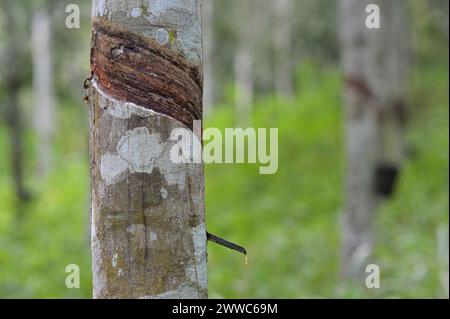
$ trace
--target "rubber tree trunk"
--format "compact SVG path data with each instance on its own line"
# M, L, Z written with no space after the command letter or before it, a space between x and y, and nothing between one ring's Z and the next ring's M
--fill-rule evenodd
M235 54L234 69L236 90L235 97L235 104L237 124L242 127L245 127L249 125L253 102L254 95L253 88L254 90L253 73L253 57L250 49L242 38Z
M9 136L11 151L11 169L13 177L15 192L18 202L18 213L23 214L20 204L30 199L29 194L25 188L24 183L23 131L22 120L19 102L19 93L21 86L21 66L19 62L22 54L18 39L20 36L19 27L16 22L14 13L15 3L8 1L1 2L5 15L5 29L7 36L6 52L7 60L5 70L6 74L7 110L7 120L9 131Z
M232 13L236 18L232 22L231 29L236 37L236 45L233 62L234 72L235 96L234 96L236 124L242 127L246 127L250 124L250 120L254 97L254 71L253 66L254 62L253 55L253 51L255 44L254 40L255 20L254 12L255 8L255 4L254 0L242 1L235 0L230 2Z
M175 164L170 155L176 142L172 134L175 129L186 129L196 144L200 143L199 131L192 135L193 121L202 118L202 86L201 9L200 0L149 0L145 1L119 0L93 0L93 28L91 58L92 78L89 85L90 115L90 133L92 204L92 237L93 293L95 298L207 298L206 229L204 215L204 185L203 164Z
M38 154L38 176L45 177L48 173L52 165L52 142L55 119L54 121L55 112L53 82L52 49L51 22L47 6L40 7L42 8L37 8L33 15L32 26L32 43L33 83L34 105L33 109L34 115L34 124L36 133L38 140L38 146L37 150Z
M343 228L342 272L345 277L358 278L363 272L374 247L374 225L376 209L382 199L391 194L404 157L403 133L405 121L406 72L409 62L409 35L407 21L407 1L382 1L340 0L339 5L339 20L342 60L345 79L345 102L347 171L346 176L346 198ZM381 29L366 28L366 6L372 3L379 5L381 16Z
M203 55L204 77L204 99L203 97L204 112L207 116L212 113L215 100L215 87L214 64L214 34L213 30L214 12L214 0L203 0L203 26L202 30L203 34Z
M275 62L274 71L275 89L278 96L291 99L294 93L293 82L293 73L291 39L291 16L293 8L292 4L292 0L277 0L273 2L275 14L274 24L273 41L275 50Z

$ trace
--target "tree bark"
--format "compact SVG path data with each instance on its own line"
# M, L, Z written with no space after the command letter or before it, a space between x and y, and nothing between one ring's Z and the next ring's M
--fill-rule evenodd
M92 203L92 250L94 298L207 298L206 249L207 240L204 213L204 187L203 164L175 164L171 159L170 153L176 141L171 139L172 130L183 128L189 131L196 142L201 143L200 132L192 134L193 120L202 120L202 81L201 14L200 0L173 1L169 0L105 0L93 0L93 26L91 64L93 75L89 89L91 133L90 139Z
M55 113L53 83L52 48L51 21L47 6L37 8L33 15L32 26L32 47L33 69L33 83L34 105L33 109L34 113L34 124L36 133L38 140L38 146L37 150L38 156L38 176L45 177L48 173L52 164L52 140L54 129L54 121Z
M346 197L343 232L342 272L345 277L358 278L364 271L364 267L373 250L374 242L373 232L376 209L381 199L392 193L397 175L404 159L403 133L405 122L405 111L406 79L409 61L407 13L407 2L402 0L398 1L379 0L375 1L341 0L339 4L339 12L341 49L345 84L346 152L347 156ZM381 29L366 28L366 6L372 3L379 4L381 16Z

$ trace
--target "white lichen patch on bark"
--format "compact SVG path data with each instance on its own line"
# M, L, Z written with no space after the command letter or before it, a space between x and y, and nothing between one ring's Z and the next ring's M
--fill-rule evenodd
M107 10L106 4L106 0L97 0L95 5L95 2L94 1L93 12L93 16L104 16L106 13L106 8Z
M168 193L167 189L163 188L160 189L161 195L164 199L167 198L168 194Z
M183 191L187 185L186 175L185 172L185 168L187 164L182 164L174 163L171 159L170 154L170 150L174 147L175 143L174 141L170 141L165 149L164 154L158 162L161 173L165 178L169 185L178 185L179 189ZM166 160L161 160L163 158Z
M141 127L125 133L121 139L117 147L117 154L108 153L101 156L100 171L102 178L108 186L118 182L126 177L124 173L128 171L132 173L151 173L156 166L165 178L169 185L177 185L182 191L186 186L186 179L185 168L187 164L183 164L173 163L170 158L170 151L175 143L174 141L162 142L159 134L150 134L147 128ZM162 191L162 197L167 197L166 193Z
M118 253L114 253L113 255L112 262L112 266L113 268L117 268Z
M150 232L149 237L150 242L152 242L157 241L158 237L156 233L154 232Z
M103 179L107 185L111 185L119 181L121 175L127 170L129 165L128 162L123 159L119 156L114 154L106 153L108 154L102 155L100 168L100 172Z
M93 17L106 17L109 21L118 23L131 31L148 37L152 37L162 45L170 44L173 49L181 53L190 60L196 62L200 62L202 58L201 25L201 7L200 0L94 0L93 13Z
M141 16L143 12L142 8L133 8L131 11L131 16L135 18L139 17Z
M162 28L161 28L154 30L154 34L153 36L160 45L166 45L169 41L170 36L169 35L168 31Z
M107 185L111 185L117 182L122 178L126 177L122 174L128 170L132 173L152 173L155 163L162 153L163 146L160 138L157 134L151 135L147 128L138 128L127 132L121 139L117 147L117 154L111 154L109 153L102 155L100 167L100 172Z
M107 185L111 185L120 181L125 177L124 173L128 171L142 173L151 173L156 165L165 177L169 185L178 185L180 190L184 190L186 183L186 177L184 173L186 166L185 164L175 163L170 160L170 153L174 148L176 142L171 140L163 142L158 134L150 134L147 128L143 127L126 132L119 142L113 153L109 153L102 155L100 167L100 172L103 179ZM115 118L124 120L129 119L133 116L137 116L145 118L165 117L171 118L165 115L160 114L131 103L119 101L110 97L99 88L94 80L92 83L93 88L97 90L100 104L106 107L107 114ZM189 133L189 139L193 139L196 146L201 148L201 141L184 126L175 130L182 130ZM192 161L192 159L187 159L187 161Z
M189 28L179 29L177 32L177 39L180 44L182 49L187 57L191 60L196 62L202 60L202 48L198 46L198 43L201 43L200 33L201 27L201 21L195 21Z
M141 224L132 224L134 225L130 225L127 229L128 232L136 236L140 236L145 235L145 226ZM144 238L141 239L144 240Z
M156 161L160 156L163 150L163 145L159 134L150 134L148 129L145 127L140 127L126 133L120 141L117 148L118 155L129 164L129 170L133 173L152 173Z

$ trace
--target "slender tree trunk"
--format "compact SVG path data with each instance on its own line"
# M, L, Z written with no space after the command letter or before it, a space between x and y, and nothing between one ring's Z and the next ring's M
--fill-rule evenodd
M203 34L203 55L204 77L204 99L203 97L204 113L206 114L210 114L214 105L215 99L215 86L214 65L213 61L214 53L214 34L213 30L214 8L214 0L204 0L203 3L203 26L202 30Z
M47 6L43 6L42 8L38 8L33 15L32 28L32 43L33 71L34 117L34 124L38 140L38 174L41 178L46 176L52 164L52 140L54 128L54 119L55 113L53 83L52 50L51 31L51 20L49 15Z
M403 132L405 120L405 80L409 61L406 10L407 1L395 1L379 0L375 1L341 0L339 4L340 32L343 65L346 85L345 94L346 112L346 146L347 160L345 213L343 223L343 253L342 260L343 276L357 278L362 274L374 245L374 223L376 209L381 199L392 193L404 157ZM381 12L381 29L370 29L366 27L366 6L372 3L378 4Z
M204 180L202 164L177 164L171 160L171 152L175 143L171 136L173 130L183 128L192 133L193 121L202 118L202 82L201 13L200 0L170 1L93 0L93 29L91 59L92 77L89 91L91 131L90 139L92 200L92 250L94 298L207 298L206 249L207 238L204 216ZM199 143L200 133L195 131L192 137Z
M244 127L249 124L252 109L253 99L253 91L254 87L253 78L253 59L250 48L248 47L248 43L242 40L235 54L234 66L236 90L235 97L235 104L237 120L237 124Z
M273 2L275 9L275 19L273 40L275 51L275 64L274 71L275 88L277 95L282 97L291 98L294 92L293 83L293 74L291 50L291 15L293 7L292 4L292 0L277 0Z
M20 49L18 45L19 42L18 25L16 24L13 10L14 4L9 1L2 1L6 18L5 24L5 28L7 35L6 53L7 57L6 75L7 99L7 119L9 130L11 153L11 164L15 191L19 206L19 213L21 213L20 204L29 199L29 195L24 186L23 157L23 131L19 101L19 93L21 85L19 60L21 55Z
M253 58L254 36L253 32L255 23L254 15L255 5L254 1L250 0L246 1L238 1L233 5L234 13L238 21L231 27L236 34L237 44L234 59L235 102L235 108L236 122L238 126L244 127L249 125L254 96L253 64L254 62Z

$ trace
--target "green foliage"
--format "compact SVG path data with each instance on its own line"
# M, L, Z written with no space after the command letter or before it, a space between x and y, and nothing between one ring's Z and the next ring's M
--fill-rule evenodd
M339 280L340 218L343 200L343 131L340 75L335 68L306 62L300 67L298 96L290 103L271 96L256 103L252 120L253 127L279 127L279 172L270 176L259 175L257 165L209 165L206 169L207 222L209 231L245 246L249 252L249 264L245 265L243 256L209 243L209 289L211 297L241 298L370 297L446 297L438 278L441 268L436 253L436 229L448 226L448 72L442 66L421 68L414 74L412 96L414 114L408 137L414 155L406 165L395 198L382 206L377 223L377 249L373 260L382 268L382 288L373 292L361 287L363 283L348 284ZM91 272L89 246L89 215L88 174L86 110L79 107L60 107L60 124L54 173L46 180L31 180L35 200L23 208L23 218L18 221L8 164L8 151L1 154L0 184L0 297L78 298L91 297ZM234 116L231 106L218 107L205 126L223 128L234 126ZM65 286L65 266L77 263L81 269L81 289L68 290ZM6 129L0 125L0 149L8 150ZM32 150L34 141L31 136L27 141L27 148ZM27 166L34 165L29 156Z
M258 127L280 127L280 168L277 175L267 177L257 175L257 167L239 166L208 166L207 171L207 227L213 232L235 240L248 248L250 264L246 266L241 258L211 244L209 248L210 292L213 297L240 298L267 298L344 297L349 298L446 297L439 278L443 267L439 265L436 249L436 231L441 227L448 227L448 96L445 88L448 83L448 74L443 67L439 72L436 68L421 70L415 74L413 92L425 93L420 100L427 105L411 105L414 110L421 110L413 120L408 137L410 146L417 153L406 165L395 198L382 206L377 225L377 249L373 260L382 268L382 289L371 291L363 287L363 283L344 283L339 278L340 218L343 200L343 169L342 112L339 77L336 71L305 63L300 74L299 97L291 104L268 99L255 106L254 125ZM222 109L220 114L206 126L228 127L233 124L233 115L229 109ZM433 89L427 90L428 86L437 84Z
M86 143L87 132L64 129L78 124L76 119L82 120L81 111L73 108L60 108L63 112L58 131L65 133L57 139L56 148L58 152L53 174L46 180L33 179L28 181L34 200L30 203L16 206L9 166L9 148L6 129L0 125L0 148L6 151L1 153L1 162L6 164L0 166L0 258L0 297L7 298L79 298L91 296L90 250L88 185L88 163ZM78 264L81 269L81 289L68 290L65 286L65 267L70 264ZM28 132L26 138L26 153L31 155L35 141L32 135ZM27 172L35 163L30 155L27 159Z

